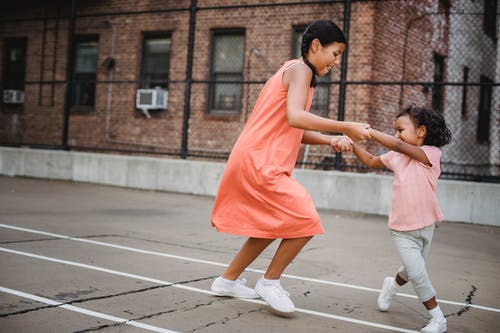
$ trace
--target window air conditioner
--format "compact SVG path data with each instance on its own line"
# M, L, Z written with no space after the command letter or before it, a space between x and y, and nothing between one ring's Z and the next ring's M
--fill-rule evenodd
M24 92L20 90L19 90L5 89L7 90L3 90L3 101L4 103L15 104L20 104L24 103Z
M168 91L163 89L156 88L154 89L138 89L136 95L136 108L142 110L161 109L166 110L168 103Z

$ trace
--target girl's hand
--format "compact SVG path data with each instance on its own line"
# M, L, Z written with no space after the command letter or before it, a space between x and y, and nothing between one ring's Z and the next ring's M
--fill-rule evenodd
M345 133L351 139L355 142L357 142L363 140L370 139L370 132L369 134L370 125L365 123L349 122L347 122L348 127Z
M349 137L345 136L333 136L330 142L330 145L332 149L336 152L343 152L352 151L353 149L352 141Z

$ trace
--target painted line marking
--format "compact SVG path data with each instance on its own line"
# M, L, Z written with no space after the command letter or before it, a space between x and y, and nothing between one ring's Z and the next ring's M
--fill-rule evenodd
M49 236L57 238L82 242L101 246L114 248L137 253L152 255L187 261L223 267L228 267L227 264L211 261L187 257L153 251L146 250L109 243L70 236L31 229L4 224L0 224L0 227L8 229ZM283 277L298 280L353 289L379 293L380 289L342 283L325 280L286 274L282 274ZM500 309L473 304L468 304L460 302L438 299L438 302L446 304L461 306L468 306L471 308L500 313ZM397 296L405 297L414 299L418 299L416 295L401 293L397 293ZM247 268L246 271L264 274L266 271L255 269Z
M46 304L51 305L71 311L79 313L90 316L99 318L122 324L129 325L151 331L155 332L168 333L181 333L179 332L166 329L123 318L110 315L86 309L63 303L50 299L38 296L20 291L0 286L0 291L6 293L24 298L30 299L38 302Z
M178 284L171 282L128 273L91 265L70 261L35 254L31 253L14 250L6 248L0 247L0 251L38 259L63 264L103 272L110 274L132 278L139 280L151 282L163 285L168 285L177 288L211 295L215 295L214 293L208 290ZM299 308L296 308L296 312L304 313L321 317L334 319L351 323L393 331L407 333L418 333L417 331L366 321L311 310ZM240 300L263 305L267 305L267 303L263 301L252 299L238 299Z

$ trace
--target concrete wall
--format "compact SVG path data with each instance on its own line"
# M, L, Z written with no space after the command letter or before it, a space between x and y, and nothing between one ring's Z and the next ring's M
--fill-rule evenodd
M9 176L20 176L77 181L150 190L167 191L214 196L224 169L225 163L178 160L144 157L61 151L24 149L0 147L0 175ZM317 208L343 210L374 214L387 215L390 206L392 177L387 176L328 171L304 170L296 169L293 176L310 191ZM439 201L446 220L500 226L500 184L479 183L469 182L440 180L438 185Z

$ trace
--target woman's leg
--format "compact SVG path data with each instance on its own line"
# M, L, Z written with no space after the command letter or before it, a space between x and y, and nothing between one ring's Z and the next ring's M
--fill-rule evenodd
M313 236L287 239L283 239L278 248L264 276L264 278L272 280L276 280L280 279L281 275L286 268L302 249Z
M249 238L243 245L226 270L221 276L222 277L228 280L236 280L247 267L262 253L264 249L272 243L275 239Z

